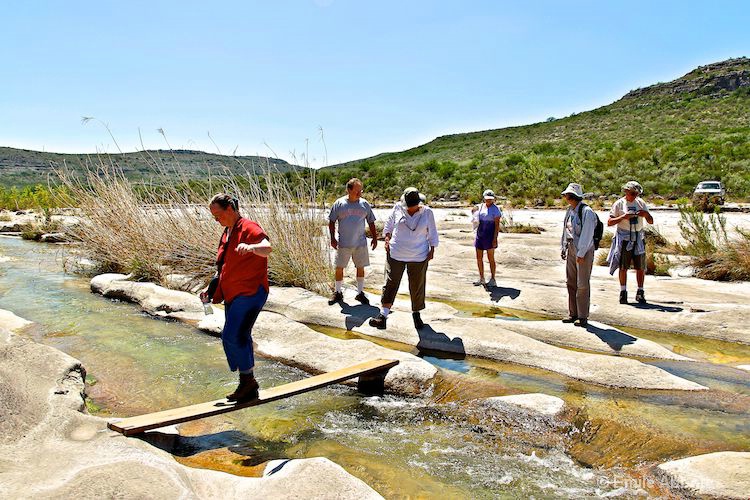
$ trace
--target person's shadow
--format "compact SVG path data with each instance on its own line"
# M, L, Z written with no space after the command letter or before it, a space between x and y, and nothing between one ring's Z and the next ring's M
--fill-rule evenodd
M486 289L489 294L492 301L496 302L500 301L503 297L509 297L513 300L520 296L521 290L515 288L505 287L491 286L487 286Z
M586 328L587 331L593 333L601 340L610 346L614 351L621 351L622 347L626 345L630 345L634 343L639 339L626 333L612 328L601 328L592 324L588 324Z
M628 303L628 305L637 309L647 310L651 310L659 312L663 312L674 313L683 311L683 308L674 306L668 306L660 304L652 303L639 303Z
M379 312L379 308L370 304L362 304L350 305L344 302L339 302L341 309L341 313L346 315L345 320L346 330L353 330L353 328L361 326L369 319L376 316Z
M450 354L452 359L464 359L466 355L463 340L459 337L450 338L447 334L435 331L429 324L425 324L422 328L417 330L419 339L416 347L420 353L429 354L439 353L444 356L446 352Z

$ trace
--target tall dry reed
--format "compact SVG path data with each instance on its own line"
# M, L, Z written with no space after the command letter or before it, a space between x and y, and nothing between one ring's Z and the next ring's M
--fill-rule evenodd
M717 212L709 214L705 214L694 207L686 205L679 205L681 219L679 223L682 235L687 243L680 248L693 258L692 264L699 278L723 281L745 281L750 280L750 232L744 231L738 228L734 237L730 237L726 227L726 220L723 215Z
M61 182L79 206L82 223L69 229L71 237L77 239L88 256L108 269L132 274L134 279L162 282L172 273L187 276L184 287L190 288L206 282L214 273L216 252L222 229L212 218L207 205L212 192L228 191L240 200L240 213L262 225L274 248L269 261L269 275L273 283L284 286L299 286L321 293L328 292L332 270L323 233L322 211L317 205L314 179L295 178L292 183L282 174L270 170L260 176L247 173L240 178L230 175L228 170L215 172L206 184L190 183L178 169L153 162L154 174L150 182L137 184L127 179L118 166L101 157L92 162L83 178L59 172Z

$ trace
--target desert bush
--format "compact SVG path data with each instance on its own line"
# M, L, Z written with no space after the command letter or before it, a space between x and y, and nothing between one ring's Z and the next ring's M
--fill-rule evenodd
M728 240L726 229L726 220L723 215L716 213L706 215L694 207L686 204L679 204L680 218L679 225L682 236L687 243L680 247L686 254L696 258L705 258L716 253L718 247L726 244Z
M692 206L699 211L706 213L712 212L716 211L719 207L718 198L716 197L703 194L704 195L694 195L691 200L692 200Z
M602 234L602 239L600 242L600 248L610 248L613 240L614 234L612 231L604 231L603 236Z
M706 215L694 207L683 204L680 208L680 231L686 243L680 247L683 252L692 257L692 264L696 271L696 277L720 281L729 281L750 280L750 233L737 228L735 238L730 238L727 232L725 219L723 215L716 213Z
M285 286L299 286L320 292L327 292L331 269L326 244L323 240L322 211L317 207L314 175L310 183L294 178L294 188L283 175L270 171L262 175L235 177L226 174L214 175L206 187L182 181L179 170L169 171L156 164L151 183L136 184L128 180L117 166L102 158L88 167L87 174L80 180L60 172L60 178L68 193L77 199L81 214L81 225L66 229L70 236L78 240L90 258L100 262L106 268L132 274L132 278L163 283L167 274L182 274L192 278L184 286L189 289L207 281L215 272L216 249L222 229L212 218L208 209L209 193L224 191L234 194L239 200L242 215L259 223L269 236L273 249L269 262L269 277L274 284Z

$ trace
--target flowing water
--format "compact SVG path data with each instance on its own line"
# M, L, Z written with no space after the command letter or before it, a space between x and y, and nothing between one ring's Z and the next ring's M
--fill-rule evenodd
M714 450L750 450L750 385L745 374L731 367L702 363L648 362L712 388L707 395L652 391L616 391L584 384L544 371L474 358L450 359L424 352L418 354L441 369L441 381L431 398L363 397L350 387L336 386L254 408L183 424L173 454L177 460L191 466L212 468L242 475L259 475L266 460L326 456L389 498L458 498L634 496L645 491L660 492L659 485L652 482L643 465L679 456ZM0 255L12 258L0 264L0 306L36 323L25 333L81 360L88 372L89 410L102 416L127 416L216 399L232 389L235 381L227 369L219 340L183 324L152 319L132 305L109 300L89 292L88 280L63 273L61 248L0 237ZM476 398L524 392L542 392L562 397L571 406L563 423L524 414L493 414L477 403ZM264 388L303 378L305 373L274 361L259 359L256 372ZM342 338L356 337L354 333L316 327L320 332ZM386 343L389 348L412 350L410 346ZM745 358L747 352L739 349L731 359Z

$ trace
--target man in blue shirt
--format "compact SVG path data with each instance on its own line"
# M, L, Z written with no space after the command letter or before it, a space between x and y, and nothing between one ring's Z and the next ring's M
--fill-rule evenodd
M335 291L328 304L332 305L343 300L342 286L344 269L351 258L356 268L357 284L358 293L356 299L364 304L370 303L363 291L364 285L365 267L369 266L369 256L365 228L365 222L369 226L372 237L371 247L373 251L377 246L377 231L375 225L375 216L369 203L361 197L363 190L362 181L357 178L352 178L346 183L347 195L336 200L332 206L329 216L329 227L331 247L336 249ZM338 221L338 240L336 236L336 225Z

